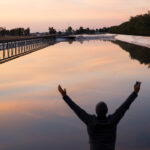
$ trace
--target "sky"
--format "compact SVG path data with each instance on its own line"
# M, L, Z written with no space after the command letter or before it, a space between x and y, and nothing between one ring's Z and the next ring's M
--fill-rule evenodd
M70 26L71 26L75 29L81 26L85 27L96 28L100 28L106 26L118 25L123 22L128 20L131 16L135 16L135 15L147 13L148 10L150 10L150 0L7 0L3 1L0 1L0 26L5 27L8 29L12 28L21 27L30 27L31 32L47 32L49 27L53 26L58 30L63 30Z

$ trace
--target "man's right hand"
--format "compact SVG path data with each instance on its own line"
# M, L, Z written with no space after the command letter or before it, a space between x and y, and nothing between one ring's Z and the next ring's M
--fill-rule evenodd
M135 84L134 87L134 92L138 94L138 93L140 89L141 83L137 83L139 84Z
M60 92L62 96L64 96L68 93L66 93L66 89L63 90L61 86L59 84L58 89L59 93Z

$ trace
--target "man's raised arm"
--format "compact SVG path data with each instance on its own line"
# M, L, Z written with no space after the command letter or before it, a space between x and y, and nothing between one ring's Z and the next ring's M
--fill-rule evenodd
M87 113L75 103L73 102L69 96L67 96L67 94L66 89L63 90L59 84L58 89L58 90L61 94L64 100L70 107L75 113L84 123L89 124L91 121L91 117L92 119L91 115L90 115Z
M141 83L136 84L134 86L134 90L124 103L118 108L112 116L113 121L116 123L118 123L124 115L125 113L129 108L132 103L138 95L138 91L139 93Z

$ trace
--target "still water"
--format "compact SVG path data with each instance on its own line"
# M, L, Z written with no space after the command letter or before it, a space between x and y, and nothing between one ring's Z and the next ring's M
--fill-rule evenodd
M88 138L85 126L74 114L62 99L57 90L58 83L67 89L68 95L85 110L93 114L95 113L95 106L100 100L104 101L108 104L109 112L110 113L114 112L117 107L126 99L133 90L133 85L137 80L142 81L142 87L138 97L118 126L118 130L116 148L118 150L149 150L150 148L150 96L150 71L149 67L150 59L150 49L147 49L123 43L95 40L96 41L75 42L71 43L65 42L59 43L0 65L0 150L77 150L87 150L89 146L88 143Z

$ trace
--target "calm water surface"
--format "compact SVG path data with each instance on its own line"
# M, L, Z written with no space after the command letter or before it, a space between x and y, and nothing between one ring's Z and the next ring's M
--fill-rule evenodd
M101 100L107 102L109 109L109 113L114 112L117 107L122 103L133 90L133 85L137 79L138 80L142 81L142 87L138 97L118 126L117 144L116 147L117 150L150 150L150 95L150 70L148 67L148 63L141 64L139 60L131 59L130 54L117 44L107 41L87 41L82 44L78 42L74 42L70 44L66 42L57 44L25 56L16 59L0 65L0 150L57 150L61 149L66 150L87 150L89 146L88 143L88 138L85 126L75 115L61 98L60 94L57 91L57 85L60 84L67 89L68 95L83 108L90 113L95 113L95 105ZM144 57L148 57L146 53Z

